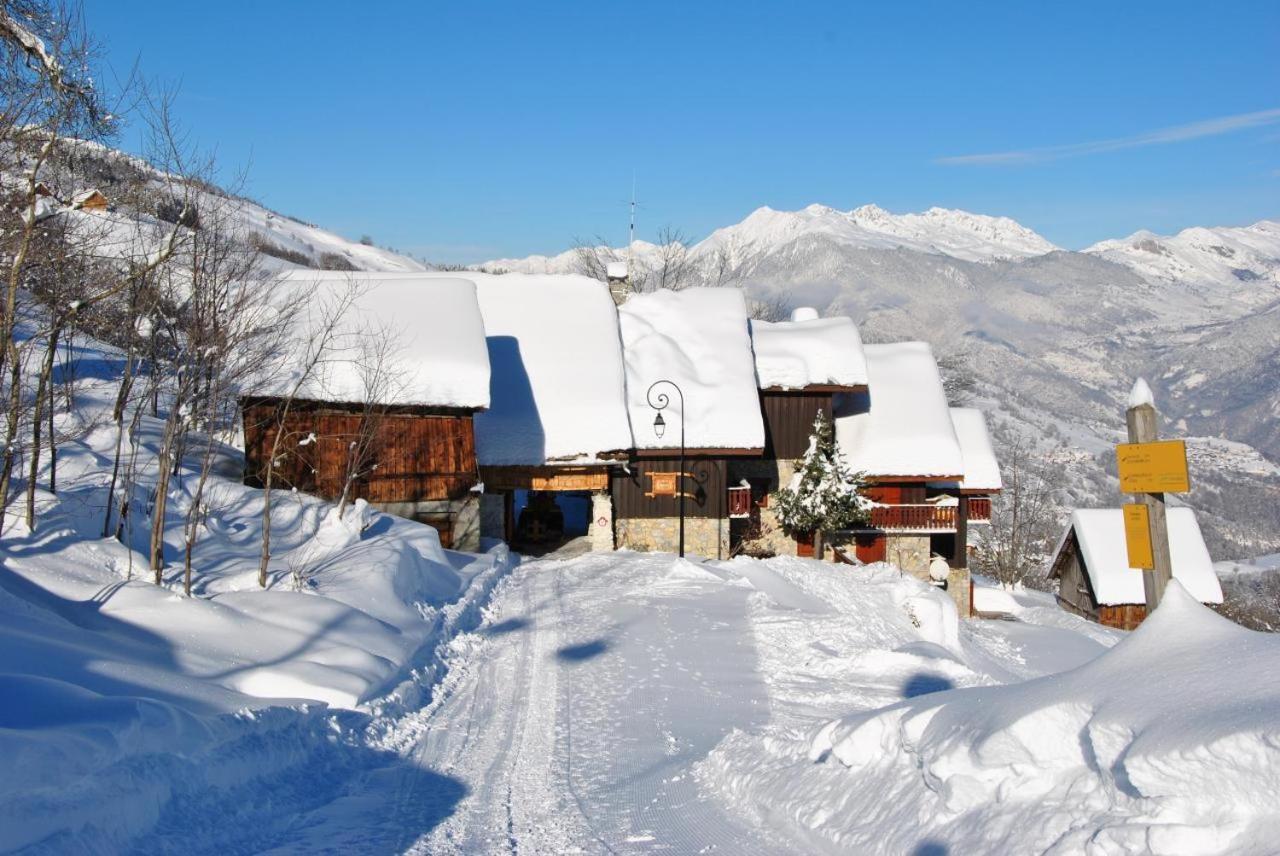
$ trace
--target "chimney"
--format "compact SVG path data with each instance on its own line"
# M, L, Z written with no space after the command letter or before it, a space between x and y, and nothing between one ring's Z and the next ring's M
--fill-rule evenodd
M622 261L607 262L606 275L610 293L616 305L621 305L625 300L630 290L629 275L627 263Z

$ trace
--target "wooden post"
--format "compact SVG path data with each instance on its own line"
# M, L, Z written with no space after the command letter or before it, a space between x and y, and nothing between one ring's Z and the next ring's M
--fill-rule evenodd
M1154 569L1143 571L1144 585L1147 614L1152 613L1161 601L1166 587L1172 576L1164 493L1142 493L1142 500L1149 509L1150 531ZM1126 410L1129 443L1148 443L1158 440L1157 413L1152 403L1141 403Z
M958 503L956 509L956 529L954 539L954 546L951 567L958 569L966 569L968 565L967 542L967 534L969 510L969 497L961 493L958 498Z

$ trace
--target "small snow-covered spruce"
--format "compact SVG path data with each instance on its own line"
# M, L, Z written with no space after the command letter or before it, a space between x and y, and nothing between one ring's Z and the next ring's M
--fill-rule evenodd
M815 419L808 449L791 483L776 492L773 499L778 519L784 531L793 536L814 534L817 548L822 533L848 529L867 520L869 515L866 502L861 493L865 485L863 474L850 471L839 452L831 420L821 410Z

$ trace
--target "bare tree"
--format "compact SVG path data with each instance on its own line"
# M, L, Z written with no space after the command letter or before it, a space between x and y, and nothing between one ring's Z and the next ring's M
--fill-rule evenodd
M607 281L607 268L611 263L628 262L628 283L631 293L643 293L656 290L680 290L699 284L702 280L701 271L689 252L685 235L677 228L666 226L659 230L655 250L650 257L633 256L627 248L619 249L612 248L599 236L592 242L574 239L574 269L577 273L602 281Z
M24 275L48 205L43 177L64 133L94 139L110 132L110 115L93 85L89 67L93 49L85 33L77 7L57 6L42 0L8 0L0 9L0 172L13 177L3 208L4 219L0 251L7 274L0 310L0 376L5 404L3 453L0 457L0 531L4 522L19 445L17 440L28 402L24 394L24 368L31 339L19 344L18 325L27 308L23 304Z
M681 230L665 225L658 233L656 261L652 264L647 279L647 287L651 290L682 290L695 284L697 272L690 260L687 244L687 238Z
M793 307L790 299L785 293L762 298L747 297L748 313L750 318L758 321L776 322L789 320Z
M1058 509L1054 499L1051 458L1038 451L1031 440L1021 435L1002 437L1000 460L1004 490L993 499L992 522L982 529L976 561L979 570L1008 585L1028 580L1043 569L1058 533Z
M341 356L339 341L340 328L361 293L361 287L352 279L344 289L309 303L306 308L283 319L283 323L295 325L297 349L287 352L283 362L272 370L290 378L284 383L284 394L276 399L265 427L272 437L263 480L263 505L261 521L261 545L258 573L258 584L266 588L272 545L273 488L283 457L300 443L312 439L290 429L290 416L301 393L315 382L327 361Z
M349 439L342 490L338 502L338 518L342 518L347 507L355 497L359 483L373 474L377 469L384 421L392 403L397 400L404 387L404 375L397 363L398 337L393 329L382 328L363 331L360 337L361 350L358 365L358 370L363 391L360 417L355 435Z

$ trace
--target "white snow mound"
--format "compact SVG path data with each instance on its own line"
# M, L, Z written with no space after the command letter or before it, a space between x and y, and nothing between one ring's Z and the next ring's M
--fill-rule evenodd
M866 799L893 799L897 810L921 819L919 827L893 830L874 846L901 853L933 833L980 828L992 852L1207 853L1269 852L1276 821L1275 795L1280 787L1280 638L1244 629L1210 612L1174 581L1157 611L1133 634L1100 657L1072 671L1005 686L967 688L932 694L827 723L811 741L811 759L849 767L851 794L831 795L851 812ZM848 816L837 821L855 830L860 821Z

